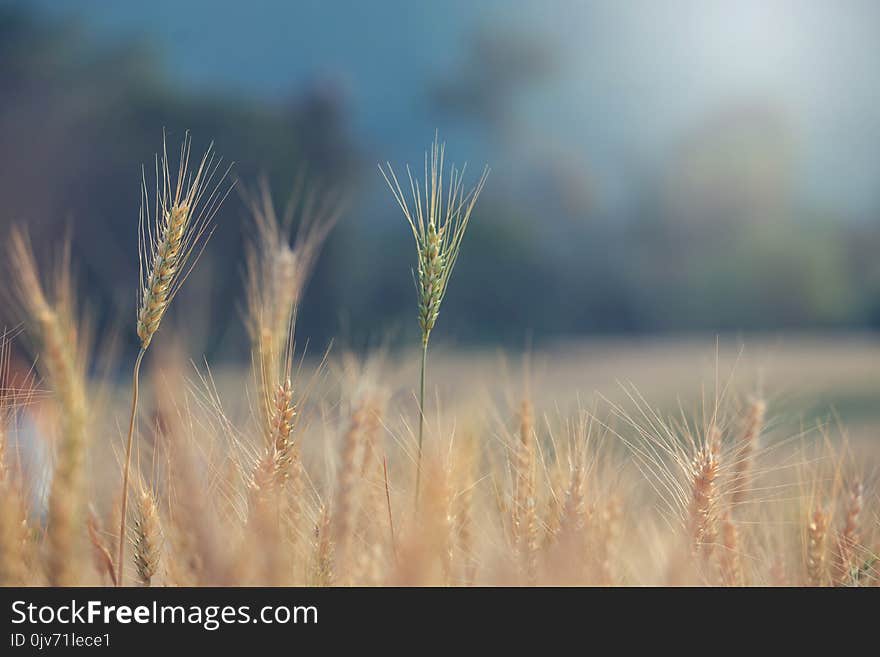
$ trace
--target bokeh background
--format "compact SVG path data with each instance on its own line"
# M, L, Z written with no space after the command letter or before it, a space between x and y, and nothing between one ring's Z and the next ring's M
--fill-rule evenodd
M819 334L842 343L856 333L875 359L880 316L880 4L866 0L811 2L778 0L601 2L549 0L339 1L311 0L75 2L0 2L0 237L13 222L27 223L35 244L51 243L70 231L80 273L101 326L133 319L137 276L136 245L140 168L161 145L163 127L173 142L189 128L198 148L213 140L247 184L265 172L281 202L299 170L348 190L351 204L329 240L302 306L298 334L321 346L333 337L354 348L416 336L412 238L375 165L418 163L437 129L455 160L492 168L440 318L436 338L459 345L535 346L598 336L765 336ZM210 358L247 358L241 321L244 207L235 195L221 212L215 237L185 291L187 330L198 333Z

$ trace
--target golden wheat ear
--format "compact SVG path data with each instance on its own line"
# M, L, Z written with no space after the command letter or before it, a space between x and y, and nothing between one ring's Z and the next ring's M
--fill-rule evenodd
M235 183L227 183L232 164L221 170L223 160L214 153L213 143L209 145L197 166L190 167L192 142L188 132L181 143L176 175L172 177L172 165L163 139L163 155L156 159L155 187L152 213L146 175L142 175L142 199L139 223L140 276L141 280L137 319L137 331L143 350L148 347L168 307L197 261L212 232L212 220Z
M163 540L158 507L154 494L145 484L141 483L137 499L137 515L131 540L134 548L134 562L140 584L149 588L158 569L161 556Z
M213 231L213 219L235 182L228 182L232 164L221 169L222 159L214 153L212 141L196 167L190 167L192 145L191 136L187 131L181 144L176 174L172 176L172 167L163 135L163 154L155 160L155 187L152 213L150 209L150 193L144 172L142 176L142 197L139 221L140 288L138 297L137 332L141 347L135 362L132 380L132 402L123 473L123 487L117 561L117 584L121 586L124 561L126 517L131 455L137 407L139 370L144 355L158 329L167 309L195 265Z

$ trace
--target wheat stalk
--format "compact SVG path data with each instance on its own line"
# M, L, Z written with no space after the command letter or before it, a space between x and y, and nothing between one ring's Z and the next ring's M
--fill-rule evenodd
M3 417L0 413L0 586L20 586L26 583L28 575L27 568L27 543L28 529L26 509L20 487L13 482L5 462L5 449Z
M739 438L731 483L732 497L732 503L735 507L745 500L749 488L753 454L756 448L763 425L766 411L766 403L760 399L753 399L749 404L745 419L745 425Z
M96 568L99 572L107 574L115 587L116 583L116 574L110 549L108 547L101 534L101 528L97 516L90 510L87 522L87 527L89 538L93 548L93 554Z
M736 525L727 513L721 520L721 535L722 549L719 558L722 581L725 586L739 586L743 584L741 564L739 550L739 533Z
M863 504L863 485L858 481L852 485L846 498L844 526L837 539L835 559L835 583L842 585L848 583L852 578L851 570L853 557L860 540L859 532L861 524L860 520Z
M123 585L123 572L129 476L139 389L139 372L142 360L171 302L192 270L211 233L210 227L214 216L231 189L231 185L224 187L230 168L219 174L222 159L215 156L212 142L193 173L190 169L191 137L187 132L181 145L176 176L172 177L171 166L164 137L162 158L156 157L155 169L154 210L150 211L150 191L147 186L146 175L142 175L142 198L139 221L139 254L141 283L137 316L137 332L141 346L135 361L132 378L132 401L122 480L122 498L117 560L117 584Z
M450 513L454 527L455 546L461 562L459 568L461 582L466 586L472 585L476 576L475 546L474 507L475 470L479 460L479 448L475 439L468 435L459 447L455 456L453 472L455 476L453 480L455 486Z
M383 456L382 467L383 465L383 475L385 498L387 511L391 550L393 556L396 561L397 555L397 544L395 534L392 508L390 488L387 463L387 457Z
M407 200L406 195L390 164L379 166L379 170L410 225L417 249L417 273L415 280L418 297L418 320L421 331L422 345L419 396L419 425L416 488L415 495L417 504L421 474L421 458L424 428L424 401L428 343L460 251L461 243L477 200L485 184L489 170L485 167L476 185L468 191L464 184L465 166L460 171L453 165L449 174L449 180L444 189L444 166L445 146L436 136L430 150L425 156L424 190L417 184L409 167L406 168L410 191L412 208Z
M515 482L513 512L513 528L514 538L522 567L530 584L534 583L536 576L537 530L537 523L535 489L535 466L536 468L534 422L532 404L527 400L523 400L520 405L518 416L519 424L519 435L514 454L514 472Z
M313 577L316 585L325 587L333 585L334 580L334 560L333 556L334 548L332 540L332 519L328 506L322 506L319 511L319 521L315 528L315 546L313 566Z
M28 530L26 509L19 482L13 480L12 471L8 462L8 448L6 427L15 393L7 388L10 346L5 330L0 336L0 586L16 586L25 584L27 579L27 536Z
M612 497L602 510L598 544L598 550L599 555L598 564L600 583L604 586L611 586L614 580L613 558L615 554L616 542L619 530L620 508L618 497Z
M42 357L38 364L54 393L61 411L61 436L49 498L49 514L47 536L49 545L48 566L50 584L55 585L73 585L79 580L79 532L83 524L82 482L87 438L87 408L85 388L86 331L78 324L74 309L74 296L70 270L70 246L68 241L62 250L50 301L41 283L29 239L25 233L16 228L12 232L9 244L9 254L16 281L15 296L28 318L32 333L40 349Z
M263 419L267 419L273 412L273 391L284 379L283 369L288 361L297 308L322 246L342 212L343 202L340 194L306 182L305 177L300 175L281 216L276 210L267 181L262 177L255 191L242 190L242 196L251 214L252 224L245 250L245 282L247 293L246 327L251 341L252 356L257 369ZM293 237L293 225L296 221L297 227Z
M341 461L336 484L332 530L337 560L340 567L346 565L349 558L349 550L356 519L356 495L358 488L358 470L359 456L365 443L378 426L378 415L374 404L369 400L365 400L356 407L352 414L342 442Z
M290 458L287 470L287 477L284 488L289 526L293 533L294 543L298 545L300 520L303 515L304 507L302 498L306 479L298 449L294 448L290 452Z
M579 463L575 463L569 469L569 479L564 491L564 500L559 514L557 535L566 540L571 537L579 537L584 527L585 508L584 491L585 468Z
M692 496L690 510L691 534L694 551L703 553L706 558L711 554L716 536L714 513L717 502L716 480L718 476L719 466L720 433L716 426L712 426L707 433L706 443L697 453L692 464Z
M826 548L825 544L828 524L828 516L823 508L815 508L807 527L807 542L806 569L809 586L822 586L825 582Z

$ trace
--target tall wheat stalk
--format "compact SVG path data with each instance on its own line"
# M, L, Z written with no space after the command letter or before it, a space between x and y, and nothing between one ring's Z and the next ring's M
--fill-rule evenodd
M702 553L707 559L713 550L716 537L716 519L718 498L717 481L719 472L720 432L714 425L709 428L704 445L697 451L692 464L692 494L690 508L690 518L692 545L695 554Z
M23 488L14 468L13 450L9 449L6 427L10 420L15 404L25 399L31 384L29 380L23 383L25 387L21 394L13 387L16 382L10 381L9 367L11 346L5 330L0 335L0 586L18 586L26 584L28 580L28 540L29 528Z
M339 192L314 185L301 176L297 181L281 215L276 210L268 183L263 178L254 191L243 190L242 195L252 217L251 236L246 244L245 279L247 294L246 325L251 342L252 357L258 378L261 420L268 426L276 409L275 393L278 387L290 384L284 370L289 368L297 308L323 244L343 211L343 197Z
M422 346L419 391L419 421L417 467L415 498L418 503L421 474L421 459L425 418L424 407L428 345L431 333L435 325L470 217L490 171L485 167L476 185L468 191L463 183L466 166L460 170L452 165L445 189L443 180L445 145L436 138L425 157L423 189L414 179L410 167L406 167L409 183L412 207L408 203L406 195L389 163L379 169L411 227L417 250L417 273L414 277L418 295L419 325L421 330Z
M147 186L146 175L142 175L142 198L139 222L139 252L141 284L137 317L137 334L141 343L132 373L132 402L123 473L121 512L117 560L117 585L122 586L126 528L127 504L131 457L139 391L139 372L142 361L168 307L194 266L211 233L210 227L213 218L232 186L223 186L230 169L217 176L222 160L214 155L212 143L207 149L194 173L190 169L191 137L187 132L181 145L176 177L172 179L171 166L163 138L163 155L156 158L155 175L154 209L150 211L150 191Z
M825 583L826 551L826 537L828 526L828 515L823 507L817 506L810 517L807 527L807 539L806 562L807 584L814 587L821 586Z
M535 485L536 453L534 419L534 412L530 401L524 399L520 405L518 418L519 424L519 440L515 446L513 470L515 479L514 486L513 515L512 523L516 546L522 569L529 584L535 584L537 566L536 562L538 521L536 515Z
M158 568L162 550L162 534L158 508L153 492L142 483L136 503L137 507L137 515L132 540L134 547L134 561L140 584L148 588Z
M766 411L766 403L758 398L753 398L750 402L747 410L743 429L738 442L731 485L732 497L731 501L734 507L741 505L748 495L748 491L751 485L751 473L753 456L758 446L758 442L764 423Z
M53 284L47 291L40 279L29 238L24 232L14 228L9 243L9 258L16 281L15 298L27 317L29 330L41 354L39 369L51 388L60 409L61 434L49 496L47 537L49 546L48 573L50 584L58 586L73 585L79 581L79 532L84 523L83 481L87 440L86 364L87 360L87 332L77 317L70 266L70 242L66 243L60 255Z
M846 495L844 503L844 527L839 533L836 546L834 582L838 585L848 585L852 580L852 563L860 541L859 531L861 524L860 516L863 508L863 487L860 481L855 481Z

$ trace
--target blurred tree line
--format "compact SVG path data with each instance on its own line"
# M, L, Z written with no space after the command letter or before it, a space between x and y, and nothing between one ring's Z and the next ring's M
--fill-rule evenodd
M498 165L475 215L441 320L449 334L459 341L521 344L528 333L538 339L560 335L702 330L723 331L777 329L880 328L880 229L877 222L852 223L790 203L790 149L784 122L767 107L744 107L709 119L659 170L640 173L639 193L626 212L609 212L588 169L533 149L523 171ZM298 332L319 345L336 335L355 347L380 339L389 330L415 331L411 238L390 199L379 211L357 203L366 186L380 185L363 139L356 135L344 92L323 79L294 90L284 103L193 91L171 83L161 57L146 43L96 47L75 23L46 21L21 10L0 9L0 233L5 238L12 222L26 222L35 245L57 242L69 229L82 281L101 325L133 320L137 277L137 221L141 162L150 165L165 126L171 146L189 129L199 150L213 136L218 152L236 161L236 174L248 185L265 171L281 204L297 173L346 189L352 202L325 249L304 301ZM425 97L439 121L467 121L514 161L518 155L511 143L524 138L512 110L518 92L554 74L554 59L539 43L483 33L463 52L461 68L426 85ZM213 242L183 293L207 309L205 324L186 328L200 331L207 351L233 352L245 343L239 321L244 208L234 194L221 212Z
M39 245L58 244L66 233L71 236L79 276L101 325L123 321L129 325L134 315L138 271L137 231L142 163L149 182L155 153L162 148L162 129L167 131L169 152L174 156L186 129L193 134L193 153L201 153L214 138L216 152L235 164L234 175L242 185L253 186L261 175L267 175L282 208L298 174L328 186L343 187L350 182L357 155L340 94L332 86L319 84L303 89L279 105L256 104L233 96L192 93L169 82L160 56L146 43L129 43L97 48L75 21L46 21L20 9L0 8L0 194L3 200L0 228L4 237L12 223L25 223L38 252L52 256ZM240 311L242 247L246 213L235 191L216 217L218 228L185 294L209 312L201 336L210 350L242 334L235 315ZM322 301L311 306L303 328L321 337L336 321L336 308L343 303L333 276L319 275L311 283L311 294ZM344 235L338 233L329 245L321 266L324 271L345 259Z

